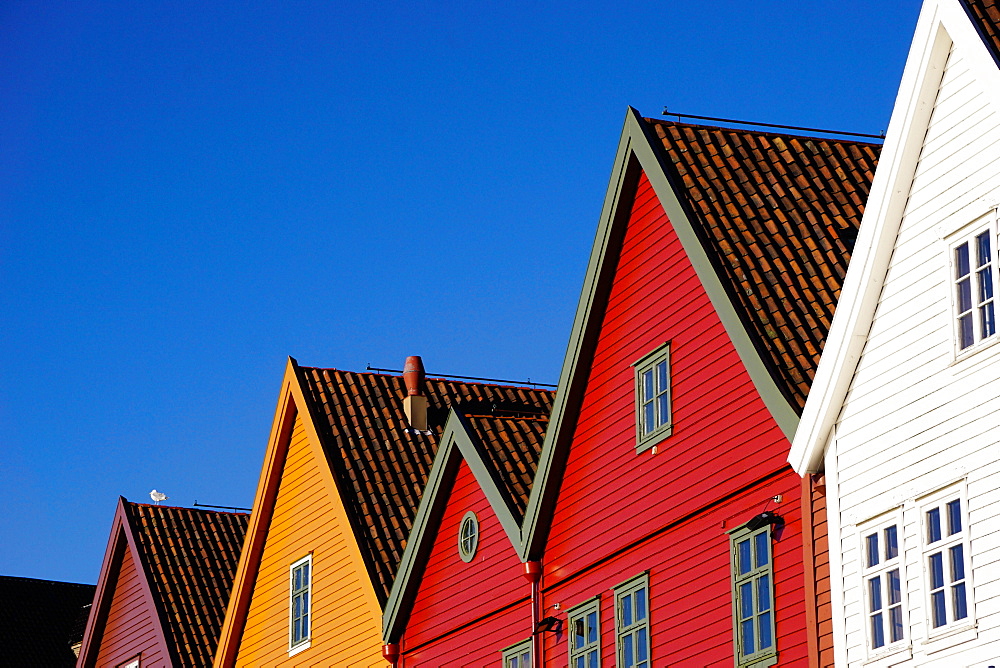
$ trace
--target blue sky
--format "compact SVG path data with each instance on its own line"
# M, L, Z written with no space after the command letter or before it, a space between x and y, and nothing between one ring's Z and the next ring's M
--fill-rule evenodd
M145 502L152 488L167 492L171 504L251 505L287 355L309 366L400 368L406 355L422 354L428 372L556 382L627 105L653 117L662 110L869 133L885 130L919 8L917 2L526 3L435 3L75 2L0 3L0 500L0 574L84 582L97 580L118 495Z

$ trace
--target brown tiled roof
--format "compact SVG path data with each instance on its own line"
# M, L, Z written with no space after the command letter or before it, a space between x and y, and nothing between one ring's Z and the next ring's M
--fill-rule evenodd
M79 642L80 636L75 633L80 612L91 604L96 590L94 585L70 583L0 575L0 666L44 666L48 668L71 667L76 664L76 657L71 648L72 642Z
M250 515L125 502L124 508L135 536L138 550L150 577L150 586L164 620L167 642L172 644L181 666L208 666L212 663Z
M523 517L527 504L549 418L517 418L486 416L468 416L468 421L487 454L504 487L503 491L514 501Z
M962 0L966 10L993 56L994 60L1000 65L1000 8L995 0Z
M401 376L305 367L297 367L304 392L346 506L381 600L387 600L438 445L449 410L453 406L465 414L487 414L501 416L549 416L554 392L544 390L427 378L424 388L428 401L428 434L416 433L409 428L402 406L407 392Z
M833 315L881 149L877 144L685 124L646 118L666 150L668 177L673 179L696 228L750 334L777 383L793 407L801 413Z

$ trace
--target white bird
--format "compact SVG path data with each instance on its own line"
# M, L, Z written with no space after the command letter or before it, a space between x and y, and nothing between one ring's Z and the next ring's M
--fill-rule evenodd
M169 497L163 493L153 489L150 493L151 499L158 505L160 501L168 499Z

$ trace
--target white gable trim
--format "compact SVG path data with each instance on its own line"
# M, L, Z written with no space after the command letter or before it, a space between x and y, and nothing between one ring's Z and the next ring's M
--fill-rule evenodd
M827 438L839 416L867 338L880 297L916 166L947 58L954 43L960 45L976 76L1000 107L1000 71L959 0L926 0L921 11L892 114L883 149L859 232L857 243L823 353L790 450L789 462L800 475L821 470Z

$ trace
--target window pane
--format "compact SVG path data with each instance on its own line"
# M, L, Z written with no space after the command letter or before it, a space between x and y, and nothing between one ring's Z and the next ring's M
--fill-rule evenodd
M991 267L987 267L977 272L978 293L977 296L980 304L993 298L993 292L992 271Z
M879 563L878 534L874 533L866 537L867 567L873 567Z
M892 525L884 529L885 545L885 558L887 561L893 559L898 556L898 544L897 529L896 525Z
M942 536L941 531L940 512L939 508L934 508L926 513L927 519L927 542L932 543L940 540Z
M643 433L646 434L650 433L655 429L654 412L655 404L651 401L648 403L643 405Z
M581 648L585 643L585 637L584 620L581 618L576 618L573 623L572 637L571 641L574 648Z
M754 545L756 557L755 566L760 567L765 566L769 561L769 535L767 531L765 531L754 536L755 545Z
M958 319L959 339L959 348L964 349L969 347L974 343L972 315L970 314L966 314Z
M587 642L592 643L597 642L598 638L597 637L597 612L592 612L587 615Z
M960 500L955 500L947 503L948 535L953 535L961 531L962 529L961 507Z
M994 302L989 302L980 308L980 314L981 336L984 337L992 336L996 332L995 323Z
M747 539L737 543L738 571L741 576L751 571L750 541Z
M647 653L647 632L645 627L638 629L636 636L636 658L637 662L643 662L648 658Z
M964 566L964 551L963 544L959 543L949 549L949 556L951 575L951 582L956 582L965 579Z
M668 386L667 379L667 364L664 360L656 365L656 376L657 374L656 392L659 393L665 392Z
M772 642L771 633L771 612L767 612L760 615L758 619L759 629L759 643L758 645L761 650L771 647Z
M977 257L977 266L980 267L990 262L990 238L989 231L985 231L976 237Z
M633 622L632 605L632 594L628 594L621 597L622 627L625 628L631 626Z
M657 408L658 412L657 417L657 426L661 426L669 422L669 396L666 394L661 394L657 400Z
M576 658L575 663L575 668L587 668L586 664L585 663L585 658L582 656Z
M929 565L931 585L932 590L944 587L943 560L942 553L938 552L929 556Z
M896 642L903 639L902 605L890 609L889 614L890 636L892 642Z
M955 257L956 273L955 278L957 279L970 274L969 250L967 242L955 248Z
M745 619L753 616L754 611L754 607L752 585L749 581L740 585L739 589L740 607L740 618Z
M753 621L752 619L741 622L742 651L744 655L749 655L753 654L755 650Z
M642 395L643 401L650 401L654 398L653 370L649 370L642 373Z
M628 668L632 668L634 665L633 640L632 636L626 636L622 638L623 644L623 663Z
M970 310L972 307L972 291L970 279L966 278L959 282L956 287L957 291L958 312L963 313Z
M874 648L878 648L884 646L885 642L882 616L881 612L871 616L871 624L872 646Z
M869 588L869 610L872 612L876 612L882 609L881 582L881 576L876 576L868 580Z
M901 603L901 584L899 570L895 569L887 572L887 577L888 599L889 605L893 605Z
M588 654L587 668L598 668L599 656L598 651L593 651Z
M953 600L954 616L956 620L966 618L968 614L967 607L965 582L952 586L952 596Z
M635 618L636 623L646 619L646 592L645 588L640 588L634 592Z
M932 626L935 628L942 626L946 623L945 604L944 591L938 591L933 593L931 597L932 613Z
M771 605L770 598L770 583L768 574L757 579L757 612L764 612L770 609Z

